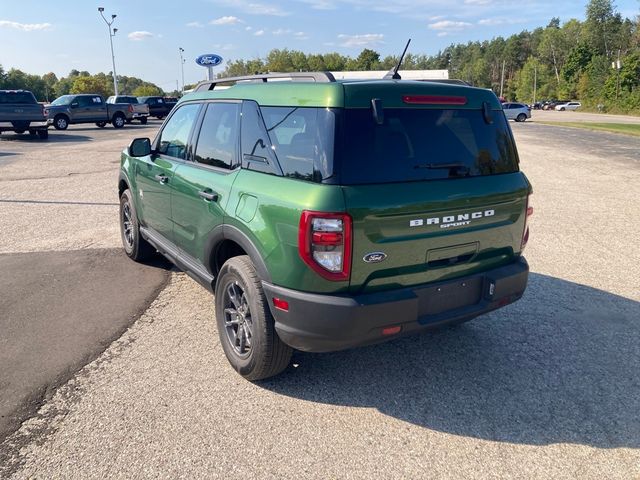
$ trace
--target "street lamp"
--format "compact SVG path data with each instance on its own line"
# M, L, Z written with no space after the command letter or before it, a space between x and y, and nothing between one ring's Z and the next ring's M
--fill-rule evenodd
M184 88L185 84L184 79L184 65L185 61L183 57L184 49L181 47L179 47L180 62L181 66L182 82L182 93L184 96Z
M113 70L113 74L114 92L116 96L118 95L117 74L116 75L115 59L113 47L113 43L112 39L115 35L118 29L116 28L111 29L111 26L114 22L117 15L112 13L110 22L105 17L103 13L104 11L104 7L98 7L98 10L101 16L107 25L108 26L110 43L112 59Z

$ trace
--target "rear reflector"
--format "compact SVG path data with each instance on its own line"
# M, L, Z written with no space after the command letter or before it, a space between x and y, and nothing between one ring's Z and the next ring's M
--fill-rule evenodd
M433 105L465 105L467 102L467 98L460 96L451 96L429 95L406 95L402 97L404 103L410 104Z
M382 332L383 335L393 335L399 333L401 330L401 326L395 326L393 327L388 327L383 329Z
M273 303L274 307L280 310L287 311L289 310L289 305L287 301L279 298L274 297L273 299Z

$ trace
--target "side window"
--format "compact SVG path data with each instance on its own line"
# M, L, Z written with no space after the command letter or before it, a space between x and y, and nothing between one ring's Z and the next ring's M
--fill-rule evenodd
M92 105L92 97L86 96L79 96L81 97L77 97L75 101L78 102L79 107L87 107Z
M237 157L237 148L238 142L240 105L236 103L211 103L207 107L200 131L195 152L195 162L225 169L231 169Z
M257 103L250 101L244 101L242 108L242 129L241 133L242 143L242 166L244 168L265 173L278 174L280 173L277 160L273 148L272 143L267 131Z
M179 108L171 117L167 122L160 134L158 151L162 154L182 159L186 158L187 143L192 128L198 115L200 104L188 104Z

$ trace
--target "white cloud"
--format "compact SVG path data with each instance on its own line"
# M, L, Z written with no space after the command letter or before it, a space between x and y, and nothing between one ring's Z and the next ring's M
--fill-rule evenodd
M53 26L49 23L25 24L17 22L10 21L4 20L0 20L0 27L6 27L24 31L26 32L46 30L50 29Z
M493 0L465 0L464 3L464 4L469 5L477 5L484 6L489 5L493 3Z
M524 23L526 19L518 18L488 18L486 19L481 19L477 22L478 25L487 26L510 25L518 24L520 23Z
M222 51L227 51L232 50L235 48L233 44L213 44L212 47L217 50Z
M304 0L304 2L310 5L312 9L321 10L334 10L338 8L335 3L329 0Z
M212 0L215 4L237 9L247 14L256 15L279 16L286 16L290 15L290 12L284 11L279 5L275 4L274 5L262 3L252 2L248 0Z
M460 31L473 25L469 22L445 20L442 20L428 25L428 28L435 30L454 31Z
M210 24L215 25L232 25L237 24L243 22L238 17L232 16L224 16L217 19L210 21Z
M351 35L341 34L337 36L343 47L374 47L384 43L384 34L373 34Z
M264 35L265 31L265 30L260 29L262 30L259 30L255 32L254 31L254 36L260 36Z
M245 31L251 31L253 28L254 27L248 26L246 28L245 26Z
M290 29L284 29L280 28L280 29L275 30L271 33L274 35L279 36L289 34L292 32Z
M203 28L204 26L201 22L195 21L194 22L190 22L186 24L187 27L196 28Z
M153 38L154 36L155 35L150 32L146 31L135 31L128 34L128 38L131 40L136 41L142 41L149 38Z

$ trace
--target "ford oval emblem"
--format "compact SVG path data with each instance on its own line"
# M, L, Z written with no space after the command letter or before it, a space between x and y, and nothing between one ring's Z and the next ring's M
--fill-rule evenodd
M363 256L363 261L367 263L378 263L383 261L387 258L387 254L383 252L372 252L367 254Z
M210 67L216 66L222 63L223 59L219 55L213 54L203 54L196 58L196 63L201 66Z

